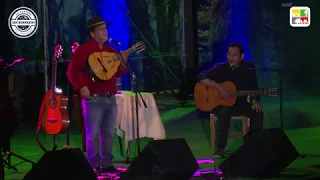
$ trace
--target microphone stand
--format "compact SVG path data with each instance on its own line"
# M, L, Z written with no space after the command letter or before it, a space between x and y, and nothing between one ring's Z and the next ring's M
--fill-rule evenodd
M280 123L281 130L284 130L284 126L283 113L283 70L281 69L275 69L259 68L245 68L248 70L260 71L264 71L277 72L279 77L279 87L280 101L279 105L280 103L280 121L281 125ZM298 156L302 157L300 158L305 158L305 156L307 155L298 153Z
M136 122L136 134L137 136L136 141L138 148L138 156L140 153L140 141L139 124L139 116L138 105L139 95L141 99L145 108L147 108L147 105L145 101L142 96L138 86L139 86L137 79L133 79L132 74L132 72L129 64L127 59L126 63L127 69L130 75L130 78L134 85L133 89L135 94L135 104ZM115 43L116 45L116 47L120 55L121 61L124 62L125 62L123 57L120 51L119 43Z
M14 62L10 64L5 64L5 68L9 68L15 65L16 64L21 62L25 60L25 58L19 58L15 60L14 61ZM2 62L1 60L0 62Z
M284 127L283 112L283 70L279 69L275 69L259 68L246 68L247 70L262 71L266 71L277 72L279 77L279 92L280 100L279 104L280 108L280 127L283 131Z

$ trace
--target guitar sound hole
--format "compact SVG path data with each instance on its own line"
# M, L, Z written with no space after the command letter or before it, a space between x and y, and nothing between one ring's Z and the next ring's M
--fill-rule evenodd
M51 108L55 108L56 106L56 99L51 99L50 102L50 106Z
M103 72L108 72L106 68L104 66L100 59L101 58L97 58L98 61L102 68L103 68Z

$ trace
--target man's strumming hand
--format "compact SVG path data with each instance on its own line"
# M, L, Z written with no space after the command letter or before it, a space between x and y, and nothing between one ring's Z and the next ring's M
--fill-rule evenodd
M220 96L220 98L225 99L229 98L230 96L228 93L228 92L224 87L219 85L219 86L216 87L217 90Z

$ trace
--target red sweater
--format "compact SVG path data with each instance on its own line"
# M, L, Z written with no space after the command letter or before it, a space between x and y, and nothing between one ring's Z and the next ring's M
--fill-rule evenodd
M116 79L122 76L128 69L119 67L116 73L111 79L104 81L97 81L93 82L88 74L85 73L86 66L88 57L93 53L98 52L113 52L117 53L113 48L106 44L104 44L102 49L100 49L96 41L92 39L79 47L74 54L70 63L68 67L67 74L68 79L75 89L75 90L79 91L82 87L87 86L91 94L117 93Z

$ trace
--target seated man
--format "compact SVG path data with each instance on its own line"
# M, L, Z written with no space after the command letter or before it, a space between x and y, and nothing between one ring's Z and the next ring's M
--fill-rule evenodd
M197 81L209 87L215 88L218 91L221 98L228 98L229 94L225 88L218 84L226 81L230 81L234 83L238 90L259 90L258 83L255 71L251 70L247 70L247 68L254 68L253 63L249 62L243 60L244 54L244 47L239 43L231 43L228 48L227 57L228 61L222 64L218 64L213 68L200 74L197 78ZM243 96L238 96L235 104L231 107L219 106L213 109L213 113L218 117L218 124L217 126L219 131L217 139L217 149L214 157L219 158L223 156L225 148L227 143L229 128L231 120L231 116L242 115L246 116L250 118L250 135L251 133L262 129L263 123L263 109L259 104L260 96L250 96L251 103L247 102L247 97Z

